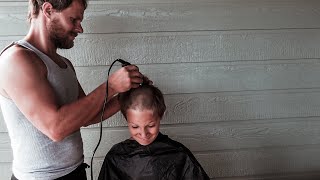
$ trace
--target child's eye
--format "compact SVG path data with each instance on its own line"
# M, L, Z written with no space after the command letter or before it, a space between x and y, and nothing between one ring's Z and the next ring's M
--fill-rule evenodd
M156 125L150 125L147 127L154 127Z
M137 126L130 126L135 129L139 127Z

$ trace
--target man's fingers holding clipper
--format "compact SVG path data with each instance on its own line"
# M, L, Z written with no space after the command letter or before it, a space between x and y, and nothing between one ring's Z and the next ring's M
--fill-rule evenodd
M138 71L139 73L139 68L135 65L130 65L123 67L128 71Z
M134 84L138 84L138 85L144 82L143 81L144 76L139 72L139 68L138 67L134 65L129 65L131 66L127 66L125 67L129 74L129 78L131 79L132 86L133 84L135 88L136 85Z
M133 87L137 87L136 84L142 82L142 76L137 66L131 65L129 65L124 67L114 72L109 78L109 88L113 89L116 93L124 92L128 90Z
M132 88L136 88L143 84L147 84L152 85L153 83L150 79L139 72L139 68L137 66L133 65L130 65L123 67L126 68L126 69L129 74L129 76L131 83Z

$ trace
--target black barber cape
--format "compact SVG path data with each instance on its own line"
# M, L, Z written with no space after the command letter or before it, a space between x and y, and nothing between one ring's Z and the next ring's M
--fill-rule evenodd
M166 135L159 133L154 142L144 147L134 140L126 140L113 146L106 156L99 175L99 180L209 180L208 176L191 152L182 144L171 139Z

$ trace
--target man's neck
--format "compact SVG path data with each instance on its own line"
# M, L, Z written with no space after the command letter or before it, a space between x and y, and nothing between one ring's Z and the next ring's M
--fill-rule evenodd
M31 22L31 26L29 31L25 38L23 38L39 50L48 56L53 58L57 56L57 48L50 40L48 32L44 26L45 26L44 23L40 24L39 22Z

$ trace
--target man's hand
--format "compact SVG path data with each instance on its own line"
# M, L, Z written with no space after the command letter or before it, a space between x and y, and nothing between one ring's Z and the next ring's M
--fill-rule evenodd
M129 65L124 67L123 67L115 72L109 77L108 84L109 88L112 89L114 94L124 92L129 90L132 88L137 88L143 82L143 78L144 76L139 72L139 68L137 66L133 65Z

